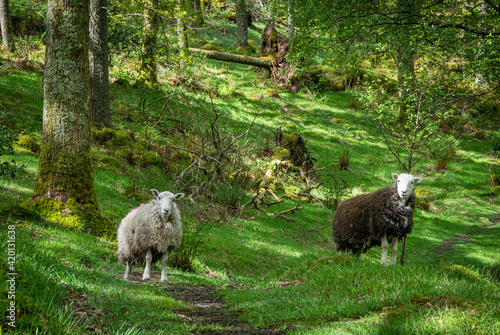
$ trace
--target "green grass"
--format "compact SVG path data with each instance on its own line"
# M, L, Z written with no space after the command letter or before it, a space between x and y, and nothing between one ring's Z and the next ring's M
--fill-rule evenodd
M500 334L500 292L498 283L500 226L478 229L499 217L500 197L491 192L488 165L499 161L490 152L490 141L462 141L446 172L433 172L434 161L424 160L413 173L424 177L421 187L429 190L430 212L416 211L414 232L407 238L405 266L383 267L379 265L381 248L372 248L361 260L334 252L330 223L333 212L314 203L303 205L304 209L290 216L295 221L287 222L271 213L248 208L240 220L220 213L232 206L198 199L195 206L185 199L179 204L186 224L205 222L209 227L195 261L196 274L169 268L169 281L216 286L227 303L227 311L239 312L238 319L251 326L282 329L291 334ZM18 314L16 333L44 333L175 334L220 328L220 326L186 322L177 315L194 307L168 295L157 282L138 284L122 281L124 268L116 263L116 242L61 228L39 221L22 220L6 216L0 222L1 253L6 253L7 225L16 225L16 301L21 308ZM216 111L222 111L221 130L235 136L246 130L255 117L255 123L247 138L252 141L247 154L254 160L247 163L255 184L270 162L270 158L257 159L256 152L273 146L274 131L281 126L283 133L300 132L323 168L320 177L330 181L332 175L340 176L351 186L353 195L374 190L391 182L390 173L400 170L375 129L364 123L361 112L349 108L350 92L290 93L277 89L280 99L265 96L264 91L271 86L263 74L254 72L246 66L197 59L199 71L192 74L219 91L213 101ZM113 122L117 130L131 131L144 140L146 150L165 150L169 144L186 145L187 140L173 134L178 127L191 136L202 136L214 114L211 101L204 90L167 87L162 91L148 96L144 108L139 105L141 90L111 85ZM173 176L160 167L130 166L122 160L117 166L99 161L93 169L100 211L118 224L128 211L150 196L150 189L181 191L185 185L174 183ZM0 99L2 107L16 116L11 128L18 132L40 137L43 99L43 74L1 67L0 72ZM38 165L38 156L18 147L16 161L26 165L26 172L15 179L0 177L0 209L27 201L32 194ZM251 198L250 185L245 192L232 185L215 195L228 203L244 203ZM207 30L196 38L211 41L217 38L223 51L231 51L231 40ZM330 165L338 161L338 152L346 149L350 152L349 171L340 171ZM436 248L457 236L467 237L453 242L450 251L436 258ZM176 96L157 123L162 105L154 100L172 94ZM294 207L292 200L271 208L275 213ZM3 312L8 301L3 284L0 293ZM129 198L127 190L136 187L140 198ZM173 162L169 172L182 171L182 163ZM227 268L238 279L231 282L226 274ZM320 188L314 194L323 198L327 191ZM112 154L109 148L100 152L104 158ZM488 131L488 136L499 138L498 131ZM8 330L3 313L2 330ZM306 110L286 107L291 103ZM130 119L120 117L124 113L130 114ZM201 76L204 67L209 75ZM218 79L215 74L225 69Z

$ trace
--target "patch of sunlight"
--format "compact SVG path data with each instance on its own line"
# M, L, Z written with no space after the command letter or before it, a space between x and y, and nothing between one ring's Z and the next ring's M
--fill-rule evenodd
M276 244L258 240L253 240L253 241L249 243L252 247L255 247L269 250L280 254L283 255L294 257L299 257L303 256L304 253L295 249L296 248L289 247L285 245Z
M17 192L32 193L33 191L33 189L25 187L20 186L18 185L14 186L4 185L3 188L6 189L6 192Z

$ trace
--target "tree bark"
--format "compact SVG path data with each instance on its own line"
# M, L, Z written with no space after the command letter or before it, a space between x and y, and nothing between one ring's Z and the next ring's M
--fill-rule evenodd
M97 210L97 204L90 153L91 144L90 137L88 99L89 53L88 49L89 39L89 0L48 0L47 13L46 45L44 82L43 137L33 201L45 197L66 203L70 198L82 205L89 205Z
M108 55L107 20L107 0L90 0L90 25L89 36L90 40L89 47L89 74L90 78L89 87L89 103L90 119L92 124L99 129L112 127L110 111Z
M4 50L13 51L15 50L15 46L10 17L9 4L8 0L0 0L0 26L2 34L2 47Z
M245 56L241 55L229 54L218 52L199 49L189 48L190 52L199 53L204 55L208 57L206 58L212 59L229 62L237 63L241 64L250 65L262 68L271 69L273 66L269 60L262 59L254 57Z
M294 34L295 27L294 18L294 5L293 0L288 0L287 6L288 8L288 26L287 24L288 37L290 46L291 46Z
M185 0L178 0L179 11L177 18L177 30L179 46L181 54L181 65L183 60L187 55L189 51L188 39L187 34L187 14L185 8L186 5Z
M158 82L157 77L157 68L156 64L157 54L157 39L159 23L159 17L157 12L159 5L159 0L146 0L144 6L144 18L143 39L142 48L141 63L139 79L150 85L154 85Z
M245 0L236 0L235 3L236 14L237 36L237 46L248 46L248 23L246 13L246 9Z
M202 9L201 0L194 0L194 12L195 22L197 26L201 26L204 22L203 13Z

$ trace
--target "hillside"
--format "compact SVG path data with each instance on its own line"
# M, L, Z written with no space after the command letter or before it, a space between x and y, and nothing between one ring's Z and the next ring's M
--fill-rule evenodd
M414 216L415 226L406 243L405 265L384 267L379 264L381 248L373 248L359 260L349 254L336 253L330 229L336 201L391 184L391 172L402 172L378 131L366 121L366 115L357 106L353 91L330 91L318 93L309 87L292 94L272 84L266 73L247 66L195 57L189 72L182 74L163 68L160 73L161 89L148 91L133 86L134 61L125 59L111 70L111 107L114 130L93 131L92 157L99 210L117 226L129 211L152 198L150 189L187 193L179 204L185 229L184 248L169 258L169 284L159 284L160 264L155 264L153 281L141 282L142 268L134 268L133 281L123 281L124 267L117 264L115 236L101 237L65 227L32 211L14 211L32 196L38 165L37 144L42 140L43 76L39 62L26 67L0 53L0 108L6 112L1 121L17 135L29 135L35 144L16 143L14 160L26 168L14 178L0 177L0 215L2 254L8 255L10 241L15 234L15 261L1 257L2 273L15 272L16 329L8 328L9 285L1 285L2 330L7 333L72 334L413 334L497 334L500 330L500 243L500 194L494 182L498 161L499 126L496 120L461 138L442 170L436 169L436 159L424 159L411 173L424 178L417 191L421 203ZM299 133L319 169L311 180L310 199L298 196L305 183L290 169L273 174L276 197L284 202L260 209L250 205L239 216L240 207L251 200L277 153L276 134L279 128L284 136ZM213 22L193 39L196 47L219 36L218 29L235 30L234 26ZM223 172L216 163L200 159L200 142L206 154L212 156L227 148ZM221 51L234 52L222 36L216 40ZM252 30L250 38L258 44L260 34ZM195 195L196 188L204 183L205 188ZM292 213L284 213L296 207L302 207Z

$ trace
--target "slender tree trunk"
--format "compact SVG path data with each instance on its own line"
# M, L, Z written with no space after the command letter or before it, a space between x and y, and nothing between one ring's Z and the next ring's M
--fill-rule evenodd
M156 64L157 54L157 39L159 24L159 16L157 11L159 7L159 0L146 0L144 6L144 19L143 38L141 62L140 75L140 79L149 84L157 84L157 68Z
M197 26L201 26L204 22L203 13L202 9L201 0L194 0L194 6L195 18L195 22Z
M186 5L185 0L178 0L179 11L177 19L177 30L180 52L181 50L181 58L184 59L189 52L189 47L187 33L187 14L185 8ZM182 59L181 62L182 64Z
M294 19L294 7L293 0L288 0L288 26L287 28L288 32L289 44L291 46L294 35L295 26Z
M245 0L236 0L235 3L236 13L237 35L237 46L248 46L248 23L246 13L246 9Z
M405 117L407 110L407 100L411 92L411 81L414 74L414 67L415 59L413 47L410 44L404 43L408 41L400 41L401 45L397 49L398 67L398 81L400 102L399 106L398 115L399 120Z
M109 81L108 58L107 18L107 0L90 0L90 26L89 35L90 39L89 48L89 75L90 79L89 86L89 107L91 123L99 129L112 127L110 111Z
M9 0L0 0L0 26L2 34L2 47L4 50L15 51L15 46L10 17L9 6Z
M398 79L399 93L400 101L398 113L398 118L402 119L406 116L407 110L407 100L411 93L412 79L413 81L415 70L415 60L416 44L413 37L412 26L408 25L401 25L401 31L397 34L396 51L397 55ZM411 16L407 13L415 13L415 3L404 0L398 0L397 4L402 14L406 16ZM405 20L413 20L413 18L407 19Z
M89 52L89 0L48 0L47 13L46 45L44 81L43 132L42 146L39 161L39 168L33 197L32 201L45 197L66 203L70 198L82 205L89 205L97 211L97 204L90 153L91 144L90 139L88 100Z

